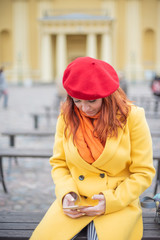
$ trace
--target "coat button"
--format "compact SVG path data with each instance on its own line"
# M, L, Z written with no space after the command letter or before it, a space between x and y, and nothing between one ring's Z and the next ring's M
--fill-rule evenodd
M103 174L102 172L100 175L101 178L104 178L105 176L104 172Z
M79 180L83 181L84 180L84 176L82 175L80 175L79 178Z

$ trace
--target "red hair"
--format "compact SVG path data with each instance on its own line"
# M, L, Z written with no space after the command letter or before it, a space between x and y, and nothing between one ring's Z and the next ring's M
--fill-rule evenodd
M130 102L127 98L126 94L124 92L121 88L118 88L115 92L107 97L103 98L101 109L101 112L97 121L94 131L100 140L103 145L105 144L107 138L110 137L117 137L118 135L118 127L123 128L126 123L128 114L129 114L130 108ZM74 103L72 98L68 95L66 101L62 104L61 109L62 114L64 118L64 120L66 124L65 132L65 136L67 135L66 131L69 130L69 136L73 134L73 140L77 139L76 138L76 132L78 128L79 124L79 120L74 110Z

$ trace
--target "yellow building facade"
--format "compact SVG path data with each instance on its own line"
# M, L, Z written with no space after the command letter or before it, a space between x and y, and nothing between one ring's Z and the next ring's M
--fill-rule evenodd
M127 81L138 81L147 80L155 73L160 74L160 0L0 0L0 65L4 66L8 80L12 83L26 82L30 81L38 83L49 83L54 81L60 83L64 69L70 61L80 56L91 56L106 61L114 66L116 70L124 73Z

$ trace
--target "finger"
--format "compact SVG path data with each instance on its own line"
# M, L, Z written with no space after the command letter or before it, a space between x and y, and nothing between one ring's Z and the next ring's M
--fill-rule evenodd
M75 215L81 213L76 211L76 210L64 210L65 215L66 214L70 214Z
M89 207L85 208L86 207L82 208L79 210L81 213L87 213L92 211L96 208L94 207Z
M100 215L104 213L105 211L105 200L103 199L104 200L100 200L98 204L96 206L90 207L85 208L81 209L81 212L85 212L87 215L91 216Z
M83 210L81 210L81 213L84 213L88 216L92 216L101 215L102 214L102 210L100 209L96 206L94 207L87 208Z
M66 213L66 215L72 218L77 218L82 217L86 215L85 213L79 213L79 212L75 214L71 213Z
M104 213L105 212L99 209L95 209L91 211L88 211L88 210L84 213L88 216L98 216Z

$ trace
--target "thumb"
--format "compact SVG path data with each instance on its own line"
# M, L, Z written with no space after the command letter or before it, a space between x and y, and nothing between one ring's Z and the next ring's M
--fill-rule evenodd
M97 195L93 195L92 199L95 200L99 200L100 201L105 199L104 195L103 194L99 194Z
M67 200L72 202L76 200L74 198L71 194L67 194L66 196Z

